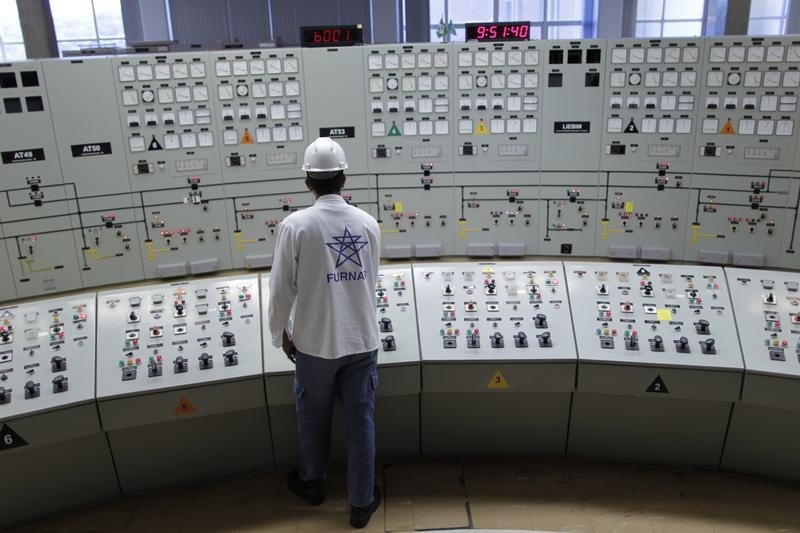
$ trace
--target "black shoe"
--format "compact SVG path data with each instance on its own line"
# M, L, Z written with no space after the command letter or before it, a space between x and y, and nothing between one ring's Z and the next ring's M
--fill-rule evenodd
M309 505L316 506L324 502L325 496L320 479L314 480L302 481L299 477L298 470L292 470L287 477L287 484L290 490L305 500Z
M350 525L354 528L360 529L366 527L370 520L372 515L380 505L381 495L377 485L374 489L373 503L363 507L351 506L350 515Z

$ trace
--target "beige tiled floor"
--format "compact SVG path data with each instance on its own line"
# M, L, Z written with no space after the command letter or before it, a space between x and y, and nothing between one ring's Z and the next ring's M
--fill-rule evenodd
M591 532L781 532L800 531L800 485L710 471L576 460L521 460L485 462L412 462L381 465L378 477L386 498L365 532L374 532L465 528ZM224 531L315 532L350 531L343 470L336 468L328 478L326 503L314 509L305 505L284 487L285 473L266 473L128 498L63 515L16 530L20 532L71 531L220 532Z

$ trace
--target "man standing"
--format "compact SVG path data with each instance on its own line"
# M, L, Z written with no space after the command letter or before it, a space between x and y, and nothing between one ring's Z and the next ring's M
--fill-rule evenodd
M379 343L374 290L378 270L380 247L380 230L374 218L365 212L346 203L341 194L348 166L343 148L329 137L317 138L306 150L302 168L307 172L306 185L315 197L315 205L289 215L279 226L270 280L269 321L273 345L282 348L296 363L294 387L300 450L300 467L287 477L288 487L312 506L324 502L322 482L326 477L330 451L331 416L335 396L339 396L347 430L347 480L351 526L364 528L380 503L380 493L374 482L375 460L374 395L377 384L377 350ZM294 311L290 336L289 323L293 306Z

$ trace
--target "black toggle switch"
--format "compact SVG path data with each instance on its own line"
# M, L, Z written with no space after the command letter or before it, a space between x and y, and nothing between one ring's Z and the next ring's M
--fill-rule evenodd
M547 323L547 319L546 315L542 314L537 314L535 318L535 327L538 329L545 329L548 327Z
M235 346L236 342L234 333L226 331L221 334L222 342L222 347L228 347Z
M223 354L224 362L225 366L233 366L238 365L238 361L237 352L233 350L228 350Z
M178 356L174 361L174 373L182 373L187 371L186 360L182 356Z
M28 399L35 398L40 395L40 391L39 384L33 382L33 381L29 381L24 384L25 392L25 398Z
M4 404L10 402L11 396L10 392L5 389L4 387L0 387L0 404Z
M701 319L695 324L697 333L702 334L709 334L710 332L709 326L709 322L705 319Z
M469 334L468 336L467 334L467 347L470 348L480 348L480 337L477 335L473 334Z
M64 392L68 390L68 378L64 377L63 374L55 377L52 381L53 385L53 393L59 393Z
M664 351L663 340L663 339L660 335L656 335L651 341L651 351L662 352Z
M204 370L213 368L213 362L212 357L207 353L203 352L199 357L200 365L200 370Z
M539 346L542 347L552 347L552 341L550 332L546 331L544 332L538 336Z
M134 311L131 311L130 315L129 316L129 322L136 322L139 320L138 317Z
M715 346L715 341L712 337L702 342L701 345L702 352L705 354L716 354Z
M635 335L631 335L625 339L625 346L627 350L636 351L638 351L639 347L638 339Z
M687 338L682 336L676 342L676 348L679 353L690 353L690 349L688 343L689 342Z
M391 335L386 336L382 341L384 351L395 351L396 349L396 343L394 337Z
M504 346L503 335L499 332L497 332L490 336L492 348L503 348Z
M66 370L67 368L66 362L66 358L62 356L53 356L51 359L51 367L53 372L57 372Z
M387 332L391 332L393 331L393 327L391 319L387 317L382 317L379 323L380 328L380 332L386 333Z
M607 287L604 285L606 284L601 284L601 285L598 292L601 294L606 294L607 292Z
M766 302L769 303L773 303L775 302L775 298L773 293L770 292L767 296L766 298Z
M523 348L528 347L527 336L524 332L520 332L514 337L515 341L515 346L519 348Z
M444 294L447 295L452 295L453 293L452 287L448 284L445 288L444 290Z

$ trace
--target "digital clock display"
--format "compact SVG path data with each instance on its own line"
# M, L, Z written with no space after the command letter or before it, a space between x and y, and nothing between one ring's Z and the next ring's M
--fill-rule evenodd
M518 41L529 40L530 34L530 22L497 22L493 23L470 23L466 24L466 40L483 42L486 41Z
M348 46L358 45L363 44L363 29L361 24L358 25L301 27L301 45L305 47Z

